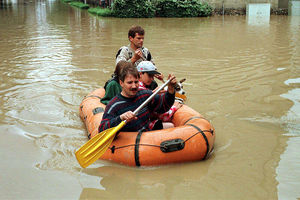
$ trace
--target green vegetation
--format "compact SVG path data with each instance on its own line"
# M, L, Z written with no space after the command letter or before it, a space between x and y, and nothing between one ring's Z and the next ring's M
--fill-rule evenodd
M62 1L76 7L83 9L88 9L88 12L99 16L108 17L112 16L122 18L141 18L162 17L204 17L212 15L213 8L209 4L205 2L200 2L200 0L138 0L115 0L112 8L103 8L97 7L93 8L89 8L89 5L78 1L70 0L60 0Z
M89 8L88 11L89 12L92 14L99 15L97 16L109 17L114 16L113 13L113 11L111 9L107 8L96 7L94 8Z
M115 0L114 2L113 9L112 7L115 17L126 18L147 18L154 17L155 15L155 10L154 6L151 1L145 0Z
M88 9L89 7L89 5L87 4L82 3L82 2L73 1L69 3L71 4L69 5L80 8L81 9Z
M156 16L161 17L203 17L210 16L212 13L212 7L206 3L202 3L198 0L156 0L154 4L155 4L156 10Z
M65 3L69 3L73 1L71 0L60 0Z

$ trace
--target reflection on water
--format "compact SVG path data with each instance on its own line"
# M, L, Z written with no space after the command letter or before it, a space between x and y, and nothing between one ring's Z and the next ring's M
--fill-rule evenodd
M247 19L248 25L261 26L265 26L265 27L267 26L268 28L270 20L270 16L247 16Z
M189 199L194 198L194 194L187 192L191 189L196 190L200 193L207 187L202 183L205 183L205 176L208 172L211 161L207 160L205 163L201 162L195 163L190 163L183 165L177 165L149 168L138 168L140 169L118 166L103 166L98 168L86 169L82 170L81 176L91 175L98 177L102 177L99 181L99 183L104 189L97 189L93 187L84 187L80 196L80 199L155 199Z
M232 17L188 18L120 19L95 17L84 11L70 7L57 0L51 1L3 1L0 12L0 151L4 158L1 163L0 170L4 176L1 180L0 199L13 199L38 197L44 199L76 199L115 198L200 199L242 199L246 197L256 199L298 198L299 163L297 159L299 155L295 149L299 142L299 84L300 48L299 18L283 16L272 16L266 21L257 19L253 21L245 16ZM78 106L85 95L91 91L103 85L114 69L114 57L119 47L128 44L127 31L132 24L140 24L146 29L145 46L150 49L159 70L165 74L173 71L179 79L184 78L188 79L183 83L188 96L187 104L211 120L217 131L216 147L215 155L207 161L145 169L129 168L107 162L99 161L86 170L80 168L72 152L87 141L85 128L78 115ZM13 180L10 184L5 180ZM40 181L41 177L47 181ZM13 191L8 189L14 187Z
M300 155L299 151L300 141L300 91L299 87L300 83L300 77L298 77L291 79L286 80L284 83L292 88L288 92L281 95L283 97L293 102L293 106L289 109L286 115L281 118L286 124L285 129L286 133L284 135L288 137L287 146L284 152L281 154L280 159L278 166L276 170L277 175L276 179L277 179L279 183L277 187L278 189L278 195L279 199L296 199L300 197L300 190L299 192L300 184L299 180L300 172L300 163L299 159ZM300 17L294 16L290 18L290 28L292 36L291 37L292 45L295 46L299 45L300 40L299 36L300 32ZM299 56L300 50L294 47L291 56L293 58ZM296 65L298 70L299 68L300 60L296 58L296 62L292 62L292 65Z
M299 180L300 172L300 168L299 170L300 163L299 159L300 155L299 149L300 143L300 97L300 90L298 87L297 89L293 89L282 95L281 96L290 100L293 102L293 105L287 113L287 115L282 117L282 120L287 124L286 131L285 135L288 136L287 146L284 153L280 157L280 161L276 171L278 175L276 179L277 179L279 183L278 188L278 197L281 199L297 199L300 195L300 190L299 192L300 184ZM287 85L297 83L295 84L300 84L300 78L296 79L290 79L285 82Z
M289 79L284 82L287 85L293 87L287 93L280 95L283 97L293 102L293 106L289 109L286 115L281 118L287 124L285 129L286 131L285 135L288 137L287 146L284 152L280 157L280 161L276 170L277 174L278 186L278 197L281 199L294 199L299 198L300 194L298 188L300 187L299 180L299 176L300 172L299 168L300 162L298 161L300 156L298 149L300 142L300 120L300 106L299 102L300 96L299 97L300 92L299 88L294 87L300 84L300 79L298 76L297 78ZM290 18L291 42L293 47L299 44L300 40L298 36L300 33L299 29L300 25L300 18L294 16ZM291 54L291 58L294 58L298 56L300 52L300 50L296 48L292 48ZM292 62L291 64L296 66L300 64L299 59L296 59L296 62Z

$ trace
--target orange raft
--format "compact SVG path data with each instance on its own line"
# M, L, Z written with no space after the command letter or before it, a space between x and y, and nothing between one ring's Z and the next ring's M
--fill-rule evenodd
M208 158L213 151L213 147L215 139L215 131L211 123L197 112L186 105L184 105L174 114L172 122L176 126L173 128L144 132L120 132L109 148L101 158L104 160L110 160L122 164L130 166L152 166L165 164L186 162L202 160ZM106 106L99 101L104 96L105 91L102 87L90 93L85 97L80 106L80 116L86 126L88 133L88 137L90 138L98 134L98 128Z

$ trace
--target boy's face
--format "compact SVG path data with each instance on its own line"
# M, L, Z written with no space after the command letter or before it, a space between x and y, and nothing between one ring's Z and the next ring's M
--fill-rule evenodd
M153 74L149 74L146 72L140 72L140 81L144 83L145 85L149 86L152 82L154 80L154 76Z

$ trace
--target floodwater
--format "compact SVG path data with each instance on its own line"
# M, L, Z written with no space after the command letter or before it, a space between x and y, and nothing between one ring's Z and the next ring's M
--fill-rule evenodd
M268 19L250 19L244 16L232 16L203 18L173 19L156 18L150 19L121 19L97 17L57 1L15 1L3 0L0 5L0 156L0 199L300 199L300 101L300 17L272 16ZM78 113L80 102L87 93L103 85L113 72L115 55L119 47L128 44L127 31L132 24L139 24L146 29L145 46L150 49L159 70L165 74L172 72L179 78L186 78L184 85L188 98L186 104L198 111L213 122L216 132L215 152L208 160L197 162L155 167L138 168L128 167L105 161L99 161L85 169L80 169L73 152L87 141L86 131Z

